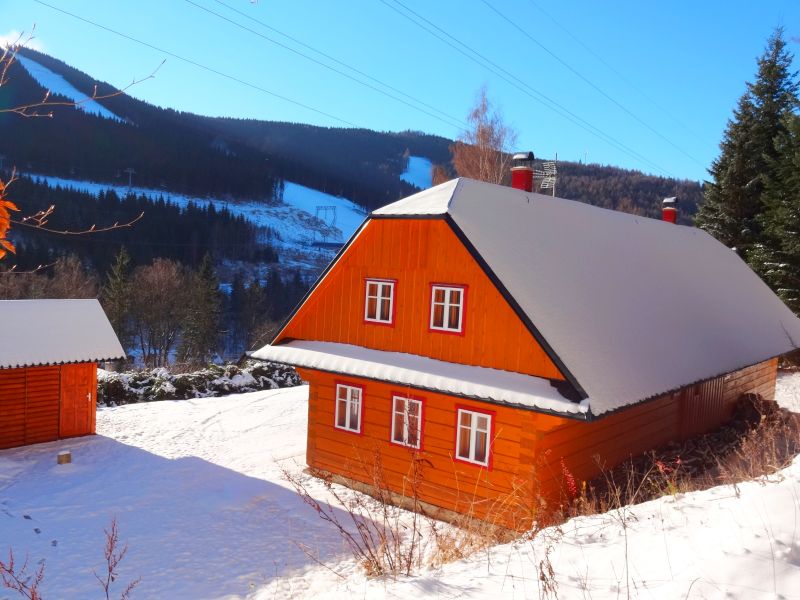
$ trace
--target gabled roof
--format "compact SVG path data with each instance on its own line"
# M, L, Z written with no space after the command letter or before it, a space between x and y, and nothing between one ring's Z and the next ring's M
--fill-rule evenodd
M795 350L800 340L800 321L737 255L702 230L595 207L590 205L463 178L445 183L374 211L371 218L445 218L527 321L566 368L574 384L588 396L591 414L598 415Z
M0 345L0 368L8 368L81 362L92 362L125 358L125 354L99 302L95 299L78 299L56 300L12 300L0 301L0 333L3 341Z

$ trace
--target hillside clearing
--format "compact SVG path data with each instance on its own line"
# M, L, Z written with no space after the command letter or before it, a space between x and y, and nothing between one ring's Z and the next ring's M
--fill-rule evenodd
M548 554L555 572L558 598L612 598L637 597L660 598L800 598L800 459L767 481L728 486L653 501L615 512L569 520L560 530L550 528L531 541L498 546L488 552L398 581L366 579L335 532L301 501L280 474L283 466L298 474L304 463L307 400L306 386L222 397L131 405L98 410L97 436L0 452L0 552L12 547L19 558L27 554L32 563L45 559L44 599L98 597L100 590L91 570L102 568L103 529L116 515L122 538L130 548L120 570L120 586L141 575L142 581L133 598L208 598L341 597L345 594L371 598L541 597L538 569ZM777 388L781 404L797 407L800 396L800 374L782 375ZM55 457L60 450L72 450L73 464L57 466ZM309 480L311 492L324 500L327 491L317 481Z

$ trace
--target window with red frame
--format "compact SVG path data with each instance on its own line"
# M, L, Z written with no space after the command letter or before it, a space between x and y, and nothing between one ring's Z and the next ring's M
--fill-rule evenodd
M490 442L491 425L492 415L459 408L458 415L456 449L456 455L458 459L484 466L488 466L489 462Z
M463 328L464 296L465 292L464 288L452 286L432 285L432 293L430 323L430 329L451 332L461 332Z
M386 324L392 324L394 316L394 296L395 282L387 280L366 279L365 302L365 308L364 317L365 321Z
M399 396L393 396L392 424L392 442L413 448L419 449L421 444L422 424L422 401L416 399Z
M361 429L362 403L362 398L363 390L359 387L342 384L337 384L336 391L335 426L336 428L356 433L360 433Z

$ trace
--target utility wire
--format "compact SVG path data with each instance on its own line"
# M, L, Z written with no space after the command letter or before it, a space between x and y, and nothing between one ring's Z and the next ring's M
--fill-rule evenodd
M398 102L438 120L459 131L463 128L463 124L455 124L433 113L389 93L375 86L365 82L340 70L271 38L255 30L230 19L199 4L191 0L184 0L189 4L214 16L274 44L342 76Z
M218 4L227 8L245 18L256 23L265 28L339 65L348 69L369 80L374 82L439 114L459 124L459 127L464 127L465 123L463 120L437 108L385 82L380 80L349 64L334 57L329 54L314 47L273 27L262 21L219 0L213 0Z
M385 0L380 0L383 4L455 50L467 58L505 81L523 93L584 130L635 159L667 175L672 175L671 173L643 155L594 125L534 88L510 72L412 10L398 0L393 1L418 18L416 19L407 14ZM435 32L440 32L450 40ZM424 21L428 26L419 21Z
M696 139L701 140L700 136L667 109L662 106L654 99L642 89L636 85L622 73L585 43L580 37L574 34L565 26L557 20L539 4L534 0L529 0L532 5L542 13L559 28L583 48L597 60L605 66L632 89L636 91L645 99L689 133L693 135Z
M501 18L529 39L562 65L596 91L632 118L678 151L685 156L701 166L706 167L703 163L675 143L610 95L584 75L545 46L534 37L530 33L493 6L486 0L480 1Z
M32 0L36 3L113 34L162 53L196 67L251 88L318 114L330 118L354 128L358 128L357 125L347 120L275 92L250 82L241 79L195 61L184 57L108 27L60 8L39 0Z

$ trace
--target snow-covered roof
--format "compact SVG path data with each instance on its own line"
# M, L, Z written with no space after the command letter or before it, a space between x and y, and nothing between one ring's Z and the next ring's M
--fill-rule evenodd
M376 210L372 218L443 215L480 260L563 365L571 380L587 394L592 414L597 415L786 353L800 344L800 321L737 255L702 230L600 208L577 202L462 178L448 182Z
M339 343L296 340L282 345L264 347L252 353L251 357L329 372L390 382L417 388L546 411L582 415L588 412L588 401L577 403L564 398L547 379L495 369L452 363L411 354L383 351Z
M4 343L0 344L0 368L10 368L41 365L110 360L125 358L125 354L99 302L95 299L77 299L55 300L46 299L42 300L10 300L0 301L0 326Z

